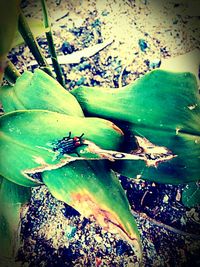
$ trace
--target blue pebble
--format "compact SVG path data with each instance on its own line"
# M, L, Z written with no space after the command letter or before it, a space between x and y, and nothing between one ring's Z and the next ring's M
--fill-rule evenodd
M83 82L87 79L85 77L81 77L76 83L77 86L79 86L83 84L85 83Z
M139 39L138 43L142 52L145 52L148 47L148 43L143 39Z
M61 49L64 54L69 54L73 53L74 49L74 45L73 47L69 42L64 41L66 42L63 42Z
M149 67L153 69L158 68L159 68L161 64L161 60L159 59L155 59L149 62Z

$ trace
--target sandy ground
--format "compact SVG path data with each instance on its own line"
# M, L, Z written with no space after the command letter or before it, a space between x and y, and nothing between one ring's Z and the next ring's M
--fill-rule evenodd
M183 71L190 70L198 77L199 69L199 31L200 21L197 6L199 1L163 1L142 0L130 1L126 0L68 1L47 1L52 21L52 27L57 51L59 56L80 51L85 55L84 49L106 41L111 40L111 44L93 56L85 58L81 63L75 65L76 56L72 57L72 64L63 64L62 67L65 73L66 86L69 90L80 85L118 87L128 84L148 72L157 67ZM138 266L137 261L129 245L113 235L104 231L98 226L82 217L69 207L51 197L45 188L33 189L33 195L29 211L23 219L22 230L22 239L23 243L19 255L19 260L27 266ZM184 186L161 185L140 180L131 180L121 177L122 185L126 191L129 200L141 234L144 253L143 266L190 266L193 261L193 266L198 266L199 234L199 208L186 208L181 203L181 193ZM33 59L27 47L22 45L11 51L10 57L20 71L27 69L33 70L34 66L30 66ZM41 18L41 9L39 1L25 1L22 6L27 17ZM47 46L45 37L41 36L38 41L44 52L48 57Z

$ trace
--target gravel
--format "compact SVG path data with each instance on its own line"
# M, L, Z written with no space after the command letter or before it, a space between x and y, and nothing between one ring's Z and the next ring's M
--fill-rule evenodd
M68 55L112 38L114 42L92 57L82 59L79 64L73 64L62 65L65 76L66 87L70 90L80 85L112 87L116 88L129 84L154 68L162 67L162 61L184 54L199 47L199 17L190 15L192 4L186 1L162 1L98 0L62 1L47 1L52 21L55 44L58 55ZM107 232L93 222L86 219L70 207L52 197L45 186L32 189L32 197L28 212L22 219L21 246L18 256L18 261L24 266L60 266L138 266L137 260L130 246L117 236ZM143 266L181 266L200 266L199 252L200 242L200 208L185 208L181 202L181 194L184 186L163 185L136 179L130 179L121 176L120 180L128 198L141 235L143 250ZM33 58L26 46L22 45L11 51L9 56L12 61L21 72L26 69L32 70L35 68L29 66ZM23 9L27 17L41 18L41 12L40 1L23 1ZM43 52L48 56L46 38L42 35L38 40Z

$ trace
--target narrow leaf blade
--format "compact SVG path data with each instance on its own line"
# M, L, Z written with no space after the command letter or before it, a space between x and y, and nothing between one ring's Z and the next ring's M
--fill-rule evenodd
M120 129L110 122L99 118L87 118L73 117L58 113L48 111L34 110L27 111L18 111L6 114L0 118L1 129L1 137L0 141L1 155L0 172L3 176L12 181L24 186L29 186L38 185L38 182L34 181L27 175L36 172L41 172L46 169L55 169L73 160L73 156L68 155L73 153L73 143L71 149L60 151L57 143L71 133L71 137L80 136L84 133L84 138L95 142L104 149L118 149L121 144L123 138L123 134ZM68 147L68 143L64 144Z
M131 213L127 198L118 180L118 179L110 169L105 161L81 161L77 162L73 162L64 167L51 171L45 171L42 175L43 180L54 197L67 203L77 210L84 216L88 218L93 218L106 230L118 234L132 245L135 249L137 255L141 258L141 248L138 230L134 219Z
M53 111L71 115L83 117L83 113L81 108L75 97L63 88L58 82L41 70L37 69L33 75L30 71L25 71L17 80L16 84L13 86L4 86L0 88L0 98L5 112L10 112L15 110L26 109L41 109Z
M124 150L128 153L145 155L149 157L145 162L143 159L135 161L119 161L112 167L117 171L129 177L135 177L139 175L144 179L173 184L181 183L185 183L198 180L200 171L200 160L199 156L200 152L200 123L200 98L198 94L198 88L196 79L194 75L190 73L176 73L160 70L156 70L147 74L133 83L123 88L117 89L93 88L81 87L72 91L78 100L86 115L94 115L103 117L113 121L122 129L125 134ZM161 153L156 155L150 151L157 147L164 147L166 151L170 152L174 157L166 160ZM142 137L145 147L137 143L136 136ZM152 156L156 157L154 161L154 166L149 166L149 162L154 160ZM149 148L146 147L149 142ZM161 157L161 162L158 161Z

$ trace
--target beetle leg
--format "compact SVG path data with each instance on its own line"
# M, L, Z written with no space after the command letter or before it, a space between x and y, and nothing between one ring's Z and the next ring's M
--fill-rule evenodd
M82 156L76 151L72 153L76 154L79 158L80 157Z

